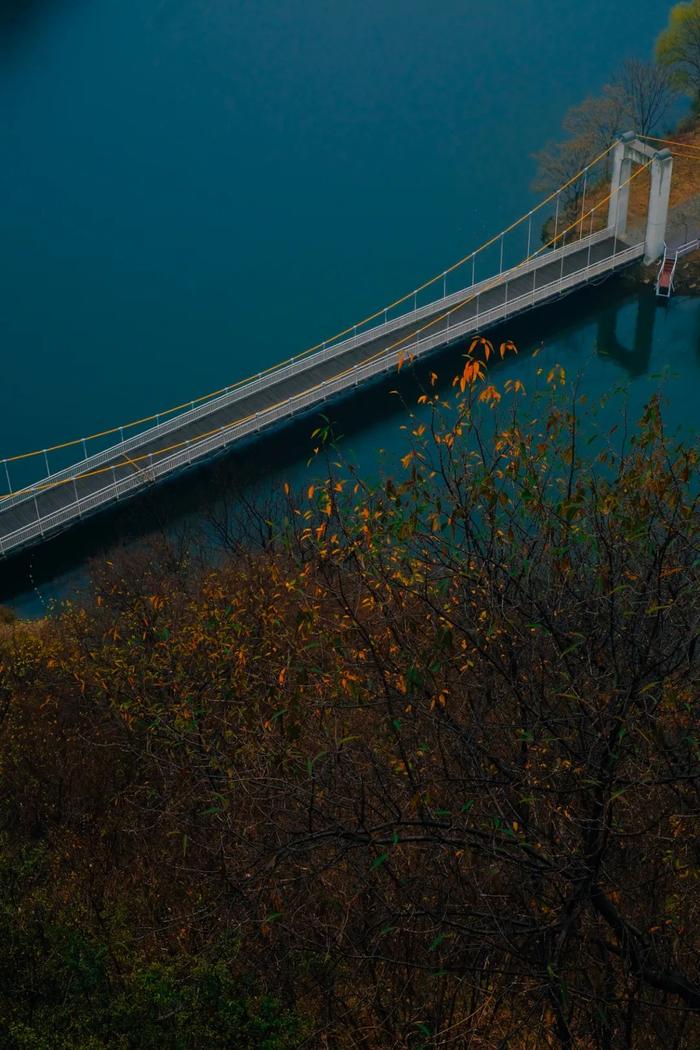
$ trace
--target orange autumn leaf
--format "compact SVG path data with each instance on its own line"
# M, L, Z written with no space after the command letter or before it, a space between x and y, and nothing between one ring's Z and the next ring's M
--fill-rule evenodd
M495 386L489 385L479 394L479 401L485 403L490 402L493 408L501 399L501 395Z

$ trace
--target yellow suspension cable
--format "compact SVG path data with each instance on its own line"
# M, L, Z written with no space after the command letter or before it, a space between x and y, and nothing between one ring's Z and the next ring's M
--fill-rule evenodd
M674 150L672 153L673 156L694 161L700 161L700 154L687 154L678 152Z
M79 438L5 458L1 461L7 464L62 450L105 437L154 421L210 400L236 389L260 377L268 375L290 363L300 360L351 333L405 302L452 272L511 232L544 207L570 186L586 172L594 167L610 152L616 143L612 143L565 183L510 225L450 266L405 295L332 336L262 371L227 386L151 415Z
M226 432L254 418L259 413L252 413L223 426L200 433L194 437L133 458L126 456L124 462L112 464L53 482L39 483L0 497L0 503L18 495L35 494L131 465L138 470L137 464L145 460L152 462L153 458L175 451L189 445L194 446L215 433ZM596 211L610 201L613 195L612 191L573 222L565 230L557 232L555 236L515 266L494 277L490 285L467 297L428 323L363 361L363 366L399 347L407 341L438 323L502 281L506 277L536 257L586 220ZM296 397L311 393L353 372L351 367L309 388ZM651 165L650 160L619 185L617 192L633 181ZM266 414L287 403L289 399L285 399L265 409Z
M700 151L700 146L697 146L691 143L686 143L654 137L646 135L640 135L639 138L646 141L654 142L670 146L680 147L686 149L696 150Z
M536 257L573 229L580 225L600 207L610 201L613 195L612 191L588 211L580 216L567 228L556 235L534 252L509 269L497 275L492 279L491 283L477 293L471 294L451 308L406 336L363 361L366 364L396 348L415 336L420 334L446 318L485 292L490 290L502 281L503 277L513 273ZM618 187L617 192L632 181L650 166L650 160L635 172ZM347 370L343 375L352 370Z

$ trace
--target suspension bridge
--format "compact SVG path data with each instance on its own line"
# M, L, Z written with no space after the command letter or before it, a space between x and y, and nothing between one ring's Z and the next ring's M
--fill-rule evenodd
M0 496L0 558L38 544L79 521L177 473L201 463L239 443L398 368L406 360L419 360L431 352L462 342L524 312L546 304L642 259L649 264L663 256L673 161L671 150L657 149L629 132L516 222L413 291L323 343L261 373L183 405L82 438L0 459L0 481L6 488ZM644 172L651 173L645 235L636 238L628 234L628 213L631 184ZM611 171L609 190L600 180ZM543 243L534 246L544 228Z

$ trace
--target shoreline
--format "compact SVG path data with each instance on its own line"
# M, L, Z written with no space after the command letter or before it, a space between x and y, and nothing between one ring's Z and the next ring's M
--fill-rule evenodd
M674 281L674 296L682 296L692 298L700 297L700 249L697 251L679 260ZM656 281L660 263L645 266L642 262L621 275L621 279L629 288L653 287Z

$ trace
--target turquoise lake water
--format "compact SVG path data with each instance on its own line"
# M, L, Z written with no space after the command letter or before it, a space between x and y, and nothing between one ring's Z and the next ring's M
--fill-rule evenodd
M655 0L592 0L584 5L555 0L495 0L485 5L465 0L353 0L23 0L0 7L0 325L0 457L96 431L204 393L298 352L420 283L532 206L533 152L557 133L565 109L601 87L626 55L648 56L670 6ZM633 297L606 290L574 299L517 327L525 348L545 343L547 355L574 369L584 366L592 397L629 378L639 402L670 363L680 378L666 381L674 422L691 427L696 413L700 304L678 299L665 311L651 311ZM341 410L343 428L368 471L397 426L386 391L364 395ZM299 472L309 451L300 436L240 457L241 472ZM58 591L79 570L80 552L73 550L70 574L55 583L57 569L41 568L43 595ZM14 569L3 585L27 609L36 598Z

